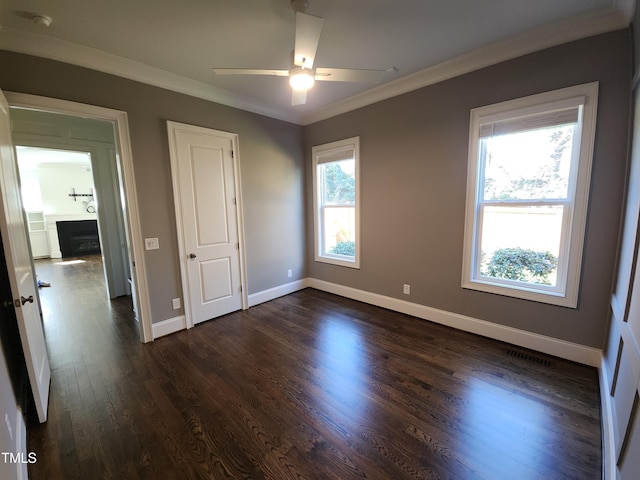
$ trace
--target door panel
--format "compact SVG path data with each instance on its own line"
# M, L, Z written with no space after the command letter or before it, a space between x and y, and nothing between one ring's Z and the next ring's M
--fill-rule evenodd
M50 379L50 370L42 323L40 316L39 298L35 289L35 277L31 260L26 225L25 225L16 164L11 139L8 102L0 91L0 178L1 200L3 213L0 217L0 229L3 239L3 247L9 273L11 288L21 341L26 361L27 369L39 420L43 423L47 418L48 398Z
M223 151L219 148L192 148L192 170L194 190L193 200L195 211L195 222L198 234L198 245L202 246L229 243L229 221L226 200L225 170Z
M217 300L233 295L232 285L231 281L232 277L231 259L227 257L204 262L200 262L201 274L202 278L201 283L204 289L203 294L203 303Z
M168 123L174 193L181 257L181 264L187 321L189 326L242 308L239 241L235 185L237 180L233 157L233 136L222 132L172 122Z

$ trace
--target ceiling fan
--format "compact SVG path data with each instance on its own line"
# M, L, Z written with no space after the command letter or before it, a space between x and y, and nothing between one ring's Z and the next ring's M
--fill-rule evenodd
M292 90L292 105L306 104L307 91L314 85L315 81L329 81L367 83L379 83L386 72L398 72L395 67L385 70L370 70L314 67L314 61L324 21L322 18L304 13L308 5L307 0L291 0L291 4L296 16L295 43L291 63L291 68L287 70L267 69L221 68L213 68L215 75L249 75L288 76Z

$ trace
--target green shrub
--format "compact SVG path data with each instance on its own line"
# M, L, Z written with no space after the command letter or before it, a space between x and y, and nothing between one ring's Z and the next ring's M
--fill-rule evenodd
M328 253L349 256L355 256L355 242L351 241L340 241L333 247L329 249Z
M556 270L558 261L556 257L548 251L542 252L517 247L515 248L503 248L495 251L486 267L486 275L495 278L501 278L519 281L530 282L549 285L549 275Z

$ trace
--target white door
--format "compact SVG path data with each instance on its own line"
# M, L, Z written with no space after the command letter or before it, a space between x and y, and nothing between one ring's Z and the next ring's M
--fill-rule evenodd
M23 213L16 165L12 143L9 119L9 106L4 96L0 90L0 175L1 203L4 212L0 216L0 231L2 236L4 253L9 273L13 301L30 382L40 423L46 421L50 378L50 369L36 291L34 273L31 261L27 233Z
M233 156L235 135L223 132L168 121L170 151L183 284L187 327L241 309L243 305L242 301L239 228L236 191L237 171Z

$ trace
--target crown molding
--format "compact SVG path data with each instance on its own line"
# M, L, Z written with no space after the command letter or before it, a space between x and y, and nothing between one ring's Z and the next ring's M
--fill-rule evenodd
M0 27L0 49L49 59L87 68L188 95L224 105L285 121L300 124L302 119L298 115L272 108L236 93L135 61L99 50L62 40L5 27Z
M110 74L228 106L296 124L307 125L323 120L415 90L536 51L595 35L625 28L630 24L634 14L635 0L614 0L613 8L598 11L549 25L508 38L371 89L346 99L304 114L280 110L220 88L122 57L62 40L0 26L0 49L46 58L75 65Z
M630 24L633 13L633 8L622 11L608 9L573 18L523 33L475 50L452 59L371 89L341 101L305 114L302 118L302 124L307 125L323 120L406 93L468 73L531 53L580 39L625 28ZM617 0L617 3L629 3L633 4L633 0Z

